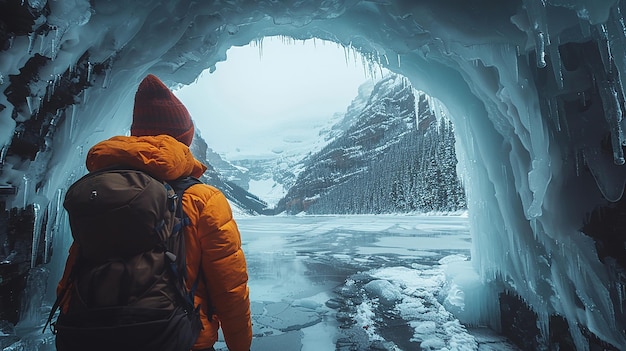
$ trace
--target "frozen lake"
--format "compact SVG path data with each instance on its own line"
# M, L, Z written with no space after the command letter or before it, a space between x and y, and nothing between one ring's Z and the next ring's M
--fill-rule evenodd
M468 330L444 307L445 267L449 262L469 261L471 242L467 218L462 216L356 215L352 216L308 216L236 217L241 233L249 271L249 282L252 304L254 340L251 351L281 350L286 351L413 350L515 350L502 339L484 330ZM226 350L224 342L216 344L216 350Z
M517 350L504 339L485 328L466 328L453 314L463 303L463 293L445 278L449 267L469 267L471 241L467 218L463 216L356 215L352 216L299 216L249 217L236 215L248 264L254 335L251 351L422 351L508 351ZM4 335L3 351L29 350L54 351L54 336L48 332L40 333L44 320L38 323L17 325L15 335ZM217 351L227 351L221 335L216 346ZM47 317L48 306L44 306L43 317ZM471 270L461 271L471 276Z

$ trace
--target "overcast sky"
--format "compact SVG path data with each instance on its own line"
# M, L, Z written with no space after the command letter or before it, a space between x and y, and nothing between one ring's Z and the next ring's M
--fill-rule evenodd
M347 55L345 49L334 43L315 40L285 42L279 38L264 38L263 43L231 48L227 53L227 60L216 65L216 69L212 74L207 70L198 78L197 83L182 88L174 92L186 105L203 137L213 150L232 159L255 153L263 154L285 147L285 141L312 138L317 134L318 126L329 121L335 112L344 112L357 93L358 86L369 78L359 58L355 59L355 53L351 50Z

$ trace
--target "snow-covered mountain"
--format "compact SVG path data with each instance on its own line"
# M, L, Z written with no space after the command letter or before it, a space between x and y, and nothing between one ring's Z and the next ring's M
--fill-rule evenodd
M451 124L441 111L444 107L422 92L417 92L403 76L391 74L377 81L369 81L361 86L358 94L347 108L345 114L336 114L319 132L317 139L294 141L294 147L286 149L270 159L266 157L228 161L205 147L198 156L214 167L213 184L223 189L231 199L235 193L255 200L251 202L246 200L242 211L250 213L297 213L304 211L311 213L369 213L455 211L465 208L465 195L456 171L456 156L454 152L454 134ZM243 205L238 201L233 201L238 206Z
M342 135L360 115L370 99L370 94L374 88L375 80L368 80L359 87L357 95L347 107L345 112L337 112L324 124L318 126L318 132L315 138L307 139L289 140L289 147L274 151L274 157L262 157L227 160L208 148L206 161L217 170L223 178L254 194L267 203L269 207L274 207L287 193L305 167L305 160L318 152L334 140Z
M456 172L456 156L454 152L454 134L450 122L435 112L439 106L423 93L416 91L404 77L391 74L376 83L367 99L360 99L340 123L344 132L329 143L317 153L307 156L301 163L304 169L286 195L277 205L277 212L297 213L303 211L310 213L379 213L402 212L454 211L465 208L464 194Z
M393 144L398 142L405 135L414 131L416 126L415 103L411 85L402 77L395 75L390 75L376 84L364 104L362 99L353 106L340 125L346 131L340 137L332 140L319 152L309 156L301 163L307 170L301 172L294 185L283 200L279 204L277 210L295 213L305 210L322 194L370 169L370 160L377 160Z

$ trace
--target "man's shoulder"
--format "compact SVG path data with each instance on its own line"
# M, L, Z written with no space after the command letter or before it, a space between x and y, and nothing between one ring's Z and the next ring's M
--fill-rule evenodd
M193 195L204 197L218 195L223 195L222 191L216 187L212 185L201 182L195 182L187 187L186 193Z

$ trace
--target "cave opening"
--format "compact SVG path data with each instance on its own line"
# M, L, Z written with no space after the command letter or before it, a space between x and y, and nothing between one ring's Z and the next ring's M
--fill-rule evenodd
M351 210L325 205L324 213L338 213L441 212L457 212L465 209L464 190L457 176L454 129L448 111L441 102L414 88L406 77L398 74L396 83L408 87L402 94L407 94L411 100L384 90L399 89L389 84L376 87L383 78L393 74L379 62L368 59L352 48L316 38L305 40L276 36L256 40L245 46L229 48L224 62L202 72L193 83L173 90L190 111L197 128L211 150L226 177L274 207L285 196L303 168L303 159L319 152L336 152L324 147L343 134L359 132L346 130L359 119L372 119L365 128L376 129L368 139L335 146L335 148L386 148L385 153L401 153L429 154L425 156L384 157L384 152L370 157L371 161L395 164L404 171L392 168L380 173L371 164L362 166L378 173L369 177L396 184L384 190L394 199L376 201L392 201L397 204L392 207L382 204L361 209L354 204L367 199L351 200L335 191L330 201L344 200L353 204ZM406 113L406 128L415 130L409 138L420 139L407 141L391 148L379 140L389 133L387 144L399 144L392 133L405 134L404 127L386 131L400 113ZM440 200L444 193L456 191L455 205L447 205L448 200ZM432 178L427 187L424 180L415 180L415 173L428 173ZM383 111L375 111L370 105L383 101L370 101L385 98ZM336 155L338 165L351 162L348 155ZM455 189L437 189L442 182L450 182ZM398 172L394 179L386 179L385 173ZM447 162L452 169L442 170L441 162ZM223 165L223 161L234 165L240 172ZM451 173L455 179L449 179L438 173ZM440 138L446 140L446 145L435 145ZM417 201L416 196L426 196L429 200ZM312 198L321 194L308 194ZM270 167L272 172L263 172Z

